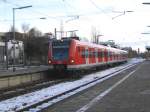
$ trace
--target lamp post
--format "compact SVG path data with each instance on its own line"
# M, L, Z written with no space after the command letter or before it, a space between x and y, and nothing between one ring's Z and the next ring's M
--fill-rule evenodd
M38 19L46 20L46 17L42 17Z
M143 34L150 34L150 32L142 32L144 33L140 33Z
M12 40L13 46L13 71L15 71L15 57L16 59L15 54L15 46L16 42L15 35L15 10L19 9L23 9L27 8L32 7L30 4L29 6L25 6L21 7L13 8L13 42Z
M150 5L150 2L145 2L141 4L147 5Z
M131 12L135 12L133 11L127 10L129 11L122 11L124 12L116 11L112 11L115 13L122 13L114 17L111 18L114 19L120 16L124 15L129 12L130 13Z

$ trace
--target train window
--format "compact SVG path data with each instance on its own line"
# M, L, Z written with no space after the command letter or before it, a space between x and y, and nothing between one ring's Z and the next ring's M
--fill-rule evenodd
M110 58L110 51L107 51L107 57Z
M105 55L104 51L102 51L102 57L106 56Z
M85 58L85 49L81 47L77 47L79 56L82 56L80 57Z
M104 50L102 48L100 52L100 57L103 58L104 56Z
M98 52L96 50L95 55L95 57L98 57Z
M70 41L66 40L62 41L60 40L56 40L58 41L53 41L52 44L53 47L57 47L55 46L59 47L57 46L65 47L69 47L70 43Z
M90 47L89 52L89 58L92 58L92 49Z
M56 60L61 60L68 59L68 57L69 51L68 53L69 49L67 48L53 48L53 59Z
M96 57L100 58L100 51L98 51L98 56Z
M111 59L112 55L112 52L109 52L109 56Z
M85 58L85 49L82 49L82 55L81 53L82 58Z
M88 58L89 54L88 49L86 49L85 52L85 57Z
M70 41L62 41L58 40L60 41L53 41L52 44L52 49L53 59L56 60L61 60L68 59L69 51L69 49Z

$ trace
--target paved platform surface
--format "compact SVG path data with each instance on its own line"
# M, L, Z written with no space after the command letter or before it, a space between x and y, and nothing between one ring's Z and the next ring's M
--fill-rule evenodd
M29 66L19 67L15 67L15 69L17 70L13 71L13 67L11 67L7 70L0 70L0 78L4 77L8 77L16 75L26 74L31 73L41 72L44 71L49 70L49 66L42 65L40 66Z
M50 108L44 111L49 112L150 112L150 61L144 61L144 62L130 69L123 72L118 75L107 80L102 83L98 84L93 87L62 101L50 107ZM106 95L92 103L91 103L93 99L94 99L105 91L112 87L114 84L126 77L128 77L126 79L110 91ZM79 111L82 107L84 109L80 111Z

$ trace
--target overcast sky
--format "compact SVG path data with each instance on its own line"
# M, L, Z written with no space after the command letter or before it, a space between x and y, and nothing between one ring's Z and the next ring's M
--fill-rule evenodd
M35 27L42 31L43 33L48 32L54 32L54 28L60 29L61 20L63 22L64 30L79 30L77 35L90 39L91 35L91 30L94 26L103 36L100 37L100 40L104 41L105 40L114 40L122 46L131 46L135 49L140 48L143 52L146 45L150 45L150 35L144 35L140 33L146 32L150 32L150 27L146 27L150 24L150 5L143 5L142 2L150 2L150 0L0 0L0 32L4 32L9 30L12 23L12 8L16 8L21 6L32 5L32 7L27 9L15 10L15 23L17 29L22 33L21 26L23 23L30 24L30 28ZM77 19L73 19L77 16L80 17ZM42 20L43 17L47 19ZM132 12L126 12L128 11L134 11ZM124 11L126 13L123 15Z

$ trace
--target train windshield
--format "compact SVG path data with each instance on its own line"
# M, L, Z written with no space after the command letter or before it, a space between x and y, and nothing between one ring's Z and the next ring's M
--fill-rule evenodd
M70 42L69 40L63 40L65 41L59 40L55 41L53 41L52 45L52 49L53 59L56 60L64 60L68 59L69 52L69 48Z

